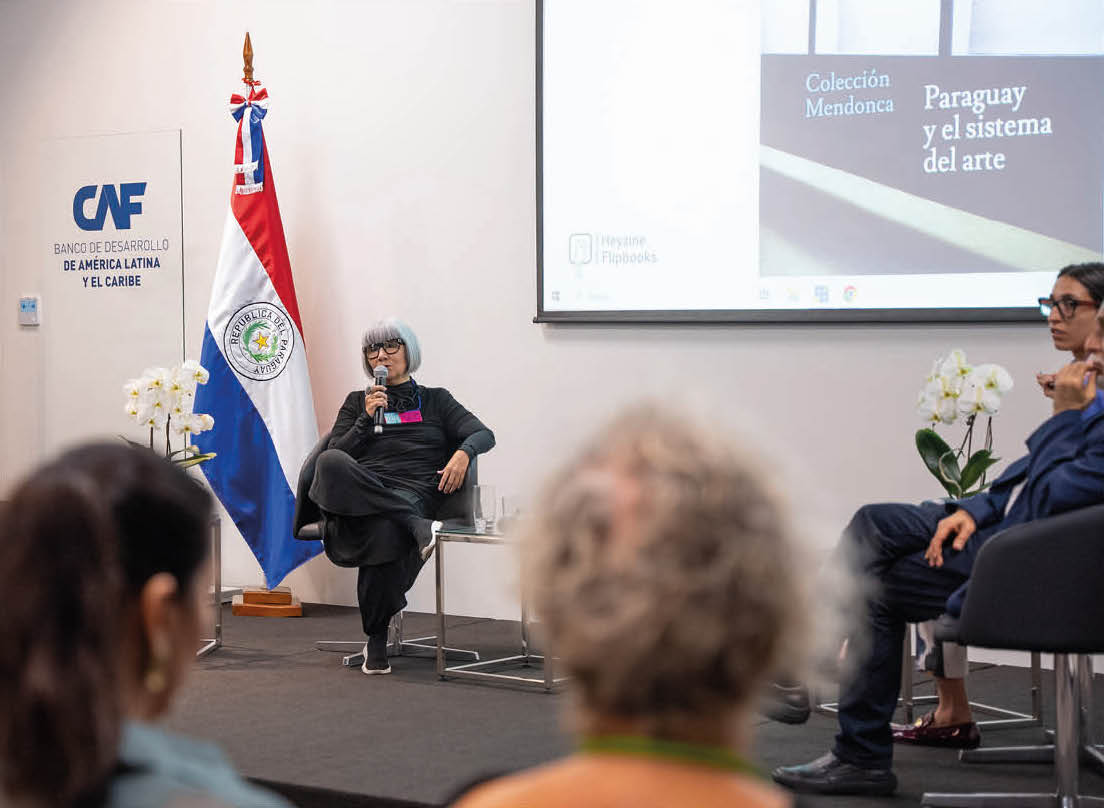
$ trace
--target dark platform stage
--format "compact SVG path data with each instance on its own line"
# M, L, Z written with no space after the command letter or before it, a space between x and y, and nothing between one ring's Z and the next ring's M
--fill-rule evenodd
M169 723L173 729L219 742L244 774L281 791L301 806L434 806L443 804L459 788L482 775L510 771L548 761L569 751L572 743L561 727L560 715L566 695L495 684L438 680L431 658L404 657L392 659L392 675L369 677L341 666L340 655L314 650L315 640L363 639L355 608L305 604L303 619L234 618L226 609L223 648L199 661ZM838 806L917 805L923 791L1052 791L1054 769L1048 765L983 765L959 763L955 751L904 747L897 751L898 794L893 798L816 798L810 805ZM836 724L830 716L814 714L806 726L794 727L763 721L756 727L756 759L765 768L810 760L829 748ZM449 620L449 644L501 656L516 653L517 623L458 617ZM997 666L977 669L970 676L970 695L977 700L1028 711L1028 671ZM983 731L984 746L1041 742L1039 729ZM433 615L407 614L406 637L432 633ZM1082 768L1082 794L1104 795L1104 778ZM1104 730L1104 677L1096 677L1096 724ZM1044 671L1044 690L1049 726L1053 726L1053 679ZM917 687L917 692L930 692L930 685Z

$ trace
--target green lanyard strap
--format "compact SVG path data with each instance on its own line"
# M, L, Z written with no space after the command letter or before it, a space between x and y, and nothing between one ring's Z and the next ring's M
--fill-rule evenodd
M758 769L727 748L641 736L623 735L587 736L581 741L580 748L582 752L590 754L619 754L646 757L678 760L735 772L763 779L763 775Z

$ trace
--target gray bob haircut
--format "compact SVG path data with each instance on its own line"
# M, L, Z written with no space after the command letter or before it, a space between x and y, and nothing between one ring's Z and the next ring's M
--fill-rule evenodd
M413 374L421 365L421 353L419 341L412 328L405 322L396 318L388 318L374 323L367 328L362 337L362 345L361 356L364 369L367 376L372 377L372 368L367 358L366 351L369 345L393 339L401 339L405 345L407 362L407 374Z

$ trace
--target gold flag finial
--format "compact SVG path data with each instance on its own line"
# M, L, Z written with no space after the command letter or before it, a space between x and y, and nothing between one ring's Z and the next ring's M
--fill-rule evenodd
M243 49L244 71L244 81L250 84L253 80L253 51L249 33L246 32Z

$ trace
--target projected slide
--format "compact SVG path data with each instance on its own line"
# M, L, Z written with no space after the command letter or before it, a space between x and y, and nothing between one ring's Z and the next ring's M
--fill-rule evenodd
M542 8L541 314L600 312L710 319L864 319L973 316L1026 314L1065 264L1100 260L1104 245L1104 5L1094 0L896 0L770 0L696 0L675 4L654 0L555 0Z

